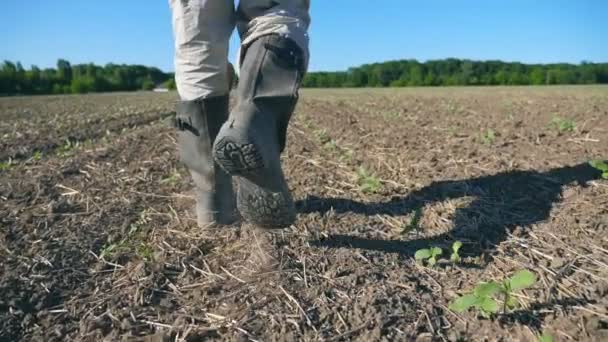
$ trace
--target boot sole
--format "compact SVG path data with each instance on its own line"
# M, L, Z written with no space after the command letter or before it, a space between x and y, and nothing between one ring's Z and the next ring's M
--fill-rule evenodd
M240 143L228 138L223 138L218 141L214 147L214 157L216 161L224 170L232 175L243 175L255 173L264 168L263 158L254 144Z
M237 138L226 136L218 139L213 149L213 154L216 161L224 170L235 177L238 183L237 204L238 209L244 219L258 226L271 229L289 227L295 220L295 207L293 201L283 177L276 180L279 184L272 184L280 191L274 191L261 180L269 181L273 178L272 174L282 174L282 172L271 172L264 166L264 158L255 144L241 141Z

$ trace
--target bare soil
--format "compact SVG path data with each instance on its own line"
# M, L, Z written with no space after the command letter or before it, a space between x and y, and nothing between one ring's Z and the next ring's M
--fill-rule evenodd
M608 341L608 182L586 163L591 159L608 159L608 87L483 88L304 90L289 131L283 166L297 202L298 222L288 230L266 235L278 265L264 270L252 264L251 251L260 233L243 224L221 229L199 229L190 210L194 202L188 172L178 163L174 131L166 122L174 109L175 94L140 93L75 96L0 98L0 341L130 340L165 341L231 340L240 341L390 341L395 340L440 341L534 341L544 332L558 341ZM484 318L474 311L457 314L448 308L450 301L485 281L500 281L523 268L535 273L539 281L530 289L516 293L520 308ZM414 252L434 245L445 251L438 265L432 268L415 262ZM450 245L457 240L464 242L461 264L449 262ZM554 121L572 123L560 131Z

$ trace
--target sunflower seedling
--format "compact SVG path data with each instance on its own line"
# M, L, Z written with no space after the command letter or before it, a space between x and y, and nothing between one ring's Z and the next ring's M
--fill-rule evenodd
M553 336L552 335L545 332L539 338L539 342L553 342L554 340Z
M381 182L376 176L370 173L364 168L360 167L357 171L357 178L358 176L357 182L361 191L363 192L374 193L378 191L382 187Z
M437 258L442 255L443 252L441 248L437 247L430 247L432 248L422 249L416 251L415 256L415 260L422 263L426 261L427 265L433 267L437 262Z
M491 145L495 142L496 138L496 133L493 129L489 129L483 134L482 135L482 139L483 143L487 145Z
M459 251L462 246L463 245L461 241L457 241L453 243L452 248L452 253L450 259L453 263L460 263L461 259L460 254L459 256Z
M565 119L558 117L554 117L551 121L550 125L558 130L559 133L571 132L575 130L576 126L573 120L569 119Z
M6 162L0 162L0 171L4 171L9 169L10 168L12 164L10 160Z
M588 163L593 167L601 172L602 172L602 178L607 179L608 179L608 163L605 162L600 160L593 160Z
M530 270L522 270L517 272L512 276L502 282L494 282L481 283L476 286L472 293L467 294L456 299L450 304L449 308L456 312L463 312L473 308L477 309L482 316L487 318L494 314L498 313L500 309L499 303L495 297L500 296L503 302L502 312L505 313L510 309L518 307L518 302L513 296L514 292L531 287L536 283L536 277Z

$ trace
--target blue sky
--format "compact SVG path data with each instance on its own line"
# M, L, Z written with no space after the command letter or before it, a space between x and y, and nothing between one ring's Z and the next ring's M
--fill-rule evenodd
M583 60L608 63L608 0L437 0L414 1L404 0L312 0L311 53L311 70L340 70L365 63L395 59L413 58L423 60L451 57L485 60L490 59L529 62L579 62ZM0 60L21 61L26 68L33 64L43 67L54 66L57 58L65 58L74 63L134 63L155 66L167 71L173 70L170 14L167 0L108 0L98 1L76 0L2 0L0 15ZM235 35L231 41L231 56L235 55L238 39Z

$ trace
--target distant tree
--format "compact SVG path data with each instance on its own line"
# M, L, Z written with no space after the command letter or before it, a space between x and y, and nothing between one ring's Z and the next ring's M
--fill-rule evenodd
M164 84L165 87L169 90L176 90L176 84L175 79L176 78L172 77L171 78L167 80Z
M367 64L350 68L345 72L311 72L306 75L302 83L303 87L382 87L467 85L586 84L608 84L608 63L592 63L584 61L579 64L535 64L509 63L498 61L475 61L450 58L442 60L433 60L422 63L415 60L403 60L381 63ZM0 95L27 94L50 94L79 93L110 91L132 91L144 89L153 89L155 85L163 84L170 89L175 89L174 74L163 72L157 68L152 68L140 65L128 65L110 64L99 66L91 63L74 65L61 58L57 63L56 69L48 68L42 70L34 65L27 71L20 63L5 61L0 65Z
M142 83L142 90L148 90L146 91L152 90L155 88L155 84L151 77L147 77Z
M308 74L303 83L303 87L334 87L338 86L375 87L389 86L394 87L411 86L482 85L577 84L608 83L608 64L597 64L584 62L579 65L566 64L528 65L520 63L507 63L499 61L474 61L451 58L443 60L434 60L423 63L413 60L392 61L383 63L368 64L349 69L346 73L338 72L334 73L322 72Z
M530 74L530 84L535 85L542 85L546 83L546 72L542 69L544 68L538 66L533 68Z
M61 59L60 58L57 62L57 75L59 83L64 84L70 84L72 80L72 69L71 65L68 61Z

